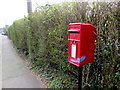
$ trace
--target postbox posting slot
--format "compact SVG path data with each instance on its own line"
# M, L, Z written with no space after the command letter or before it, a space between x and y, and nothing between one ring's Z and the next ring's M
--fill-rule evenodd
M69 33L80 33L77 31L69 31Z

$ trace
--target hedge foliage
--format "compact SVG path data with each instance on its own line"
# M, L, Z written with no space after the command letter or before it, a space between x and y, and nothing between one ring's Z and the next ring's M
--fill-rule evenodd
M120 64L119 66L120 60L120 21L120 11L119 13L120 7L120 2L90 2L92 3L84 2L74 2L70 3L66 2L64 3L51 5L47 4L44 6L38 6L35 11L26 17L22 18L24 19L17 20L9 27L8 34L9 37L13 42L17 48L18 49L26 55L31 61L33 65L33 68L35 68L39 71L42 71L48 78L49 76L49 87L56 88L77 88L78 69L79 68L67 62L67 42L68 42L67 38L67 34L68 24L71 23L78 23L76 22L85 23L89 23L94 25L96 29L97 33L96 32L97 38L95 44L96 45L95 52L95 61L91 63L84 65L83 72L83 87L92 87L96 89L94 90L102 89L106 90L109 88L114 88L112 89L119 88L120 86L120 80L119 82L120 76Z

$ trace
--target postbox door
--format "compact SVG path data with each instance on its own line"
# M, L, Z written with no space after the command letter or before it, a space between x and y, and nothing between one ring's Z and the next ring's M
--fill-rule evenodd
M77 60L80 58L80 41L76 40L69 40L69 62L75 65L79 65L80 61L81 60Z

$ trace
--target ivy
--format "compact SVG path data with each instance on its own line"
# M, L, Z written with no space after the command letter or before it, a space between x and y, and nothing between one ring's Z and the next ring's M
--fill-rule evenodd
M102 89L106 89L110 88L119 87L119 81L120 71L118 63L119 65L120 55L119 57L120 51L119 52L120 48L119 46L120 42L119 28L120 24L119 21L120 17L119 8L119 2L92 2L94 3L75 2L67 3L69 2L65 2L61 4L55 4L51 5L47 4L44 6L38 6L34 12L30 15L23 18L24 19L17 20L10 26L8 31L7 33L10 39L13 41L14 45L30 59L34 69L45 74L48 79L48 86L51 88L77 88L78 80L78 67L75 66L67 62L67 51L68 45L67 34L68 24L71 23L78 23L76 22L85 23L90 23L94 25L96 29L97 33L96 34L97 36L95 44L95 58L94 62L90 63L91 64L84 65L83 72L83 87L90 88L94 88L95 90Z

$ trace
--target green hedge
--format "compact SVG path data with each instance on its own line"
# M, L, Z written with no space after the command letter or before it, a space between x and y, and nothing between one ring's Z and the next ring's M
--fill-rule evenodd
M25 17L22 19L15 21L9 28L8 35L18 49L22 52L30 59L32 63L34 68L39 71L44 73L49 79L49 87L54 88L77 88L78 69L79 68L67 62L67 42L68 42L67 38L67 34L68 24L71 23L78 23L76 22L85 23L89 23L93 24L96 28L97 34L96 46L95 51L95 61L86 65L84 65L83 72L83 87L92 87L96 89L105 89L112 88L114 89L119 87L120 69L119 70L120 65L118 64L120 59L120 50L119 46L120 42L120 21L119 2L110 2L112 3L104 2L93 2L89 3L85 2L71 3L64 2L66 3L51 5L47 4L44 6L38 6L34 12L27 17Z

